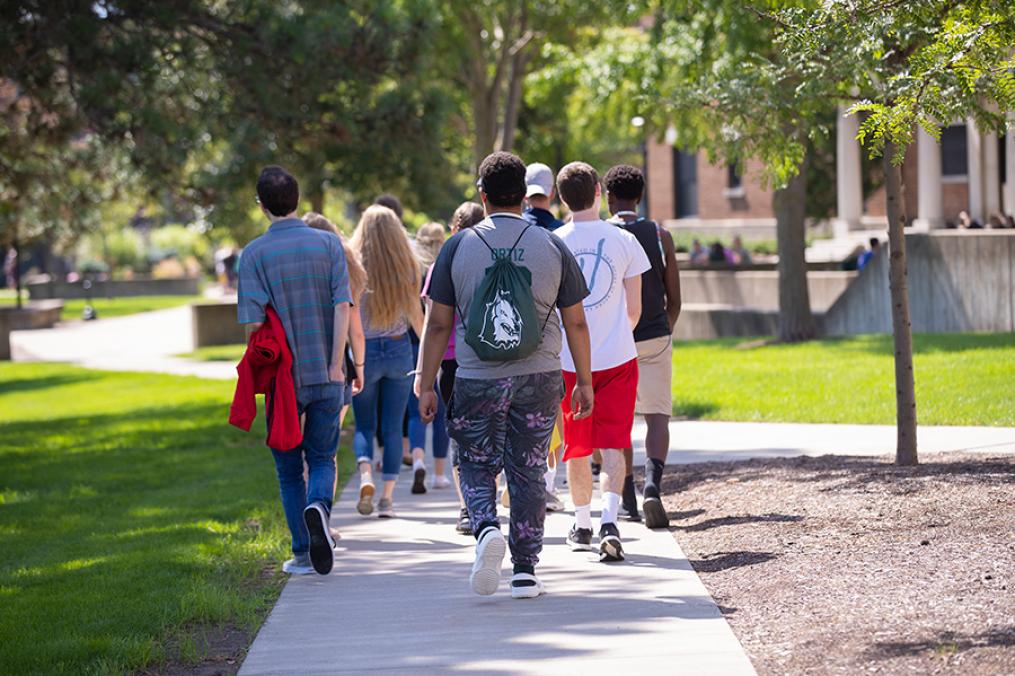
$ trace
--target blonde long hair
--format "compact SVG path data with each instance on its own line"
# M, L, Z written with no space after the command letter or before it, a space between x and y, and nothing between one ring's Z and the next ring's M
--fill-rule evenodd
M335 234L341 241L346 259L349 278L350 290L354 303L358 305L363 294L366 290L368 281L367 273L362 264L356 251L352 249L335 224L318 212L307 212L302 219L309 227Z
M350 240L350 246L358 254L370 279L363 305L368 312L370 326L380 329L392 328L402 317L410 317L420 301L420 275L419 264L414 256L405 231L395 212L385 206L371 205L363 214Z
M445 240L445 230L443 225L435 222L425 224L419 228L416 238L416 249L419 260L424 270L428 268L436 259Z

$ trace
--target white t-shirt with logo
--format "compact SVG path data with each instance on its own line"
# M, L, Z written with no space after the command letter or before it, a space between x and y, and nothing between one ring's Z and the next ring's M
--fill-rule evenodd
M636 358L637 352L628 316L624 280L641 275L651 267L650 261L634 235L622 228L601 220L570 222L553 232L567 245L580 266L590 292L583 302L591 339L592 371L602 371L618 366ZM561 354L561 362L564 370L575 372L575 367L569 347L565 342Z

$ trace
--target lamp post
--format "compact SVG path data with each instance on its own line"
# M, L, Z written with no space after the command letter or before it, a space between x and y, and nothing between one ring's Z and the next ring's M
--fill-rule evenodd
M639 115L637 115L631 118L631 125L635 128L636 132L639 136L639 147L642 158L642 169L646 187L642 200L639 205L639 211L641 216L648 217L648 170L647 143L644 134L643 129L645 125L645 118Z

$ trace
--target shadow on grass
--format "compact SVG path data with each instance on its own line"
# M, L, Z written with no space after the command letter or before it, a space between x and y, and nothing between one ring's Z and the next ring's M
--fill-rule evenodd
M1015 333L963 333L959 334L913 334L913 351L915 355L940 353L958 353L975 350L1010 349L1015 348ZM864 353L890 356L894 353L892 335L861 335L854 338L827 339L822 341L823 345L833 346L844 352Z
M865 652L865 658L869 660L889 659L929 653L933 653L943 656L978 648L1000 647L1005 648L1015 647L1015 625L973 634L963 634L952 631L942 631L932 639L916 641L890 642L880 642L872 644Z
M706 416L719 410L719 405L713 402L684 400L676 399L673 404L672 409L673 416L679 419L698 420Z
M121 414L76 416L0 424L0 490L20 497L0 506L0 588L3 592L0 634L11 639L0 650L0 673L69 671L83 674L111 664L129 672L168 657L166 639L191 622L233 623L256 626L278 589L278 574L265 579L259 573L283 554L288 537L280 511L273 460L263 444L263 426L247 435L226 425L228 402L207 402L144 408ZM56 376L35 381L35 389L75 380ZM187 390L167 391L167 397L184 398ZM78 381L94 377L84 372Z
M768 552L738 551L740 552L720 552L702 559L689 559L690 563L697 573L714 573L731 569L760 564L778 558L778 555Z
M5 395L46 389L83 382L94 381L100 379L101 375L76 370L72 373L45 376L34 378L4 379L0 388L0 394Z

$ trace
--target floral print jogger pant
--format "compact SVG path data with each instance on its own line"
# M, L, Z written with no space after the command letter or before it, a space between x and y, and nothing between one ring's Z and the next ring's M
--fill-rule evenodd
M545 513L545 490L544 479L548 449L557 412L563 393L562 373L555 371L485 380L456 377L453 397L448 416L448 434L458 444L460 480L462 491L476 537L488 525L499 526L496 509L496 484L499 473L505 470L511 505L509 543L513 563L535 566L542 547Z

